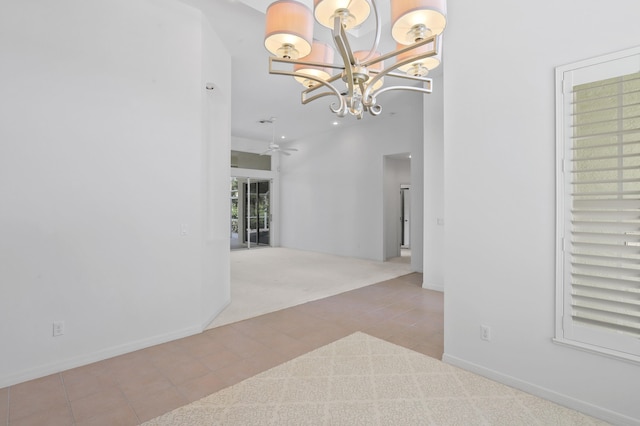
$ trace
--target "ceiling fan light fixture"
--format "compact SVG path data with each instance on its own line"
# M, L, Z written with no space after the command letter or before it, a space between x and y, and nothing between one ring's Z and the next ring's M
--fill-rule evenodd
M281 58L290 59L297 59L308 55L311 51L311 45L313 37L313 18L310 9L303 4L293 0L278 0L269 6L266 13L265 46L269 52Z

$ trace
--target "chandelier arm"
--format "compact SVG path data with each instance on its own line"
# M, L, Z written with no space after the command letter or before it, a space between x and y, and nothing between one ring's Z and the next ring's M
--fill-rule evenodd
M342 117L346 114L348 107L344 98L338 89L337 89L329 82L308 74L289 72L279 72L279 74L303 77L321 83L306 90L301 93L301 103L306 104L325 96L335 95L338 99L338 106L334 103L330 105L330 110ZM319 93L310 97L305 96L321 87L322 86L326 87L331 91Z
M387 76L396 78L400 78L415 81L430 83L432 79L427 77L419 76L408 75L404 73L388 72Z
M340 91L333 86L329 80L324 80L312 75L297 72L288 72L284 71L279 74L303 77L318 82L319 84L305 90L301 94L301 103L306 104L325 96L335 95L338 99L340 105L337 107L330 106L331 111L341 116L345 114L347 110L346 102ZM323 86L327 87L331 91L319 93L310 97L306 97L306 95L318 89ZM330 81L334 81L337 79L335 78Z
M337 15L334 19L334 27L333 32L334 42L343 61L344 65L344 77L347 87L347 95L350 99L354 94L353 77L353 72L352 67L355 63L355 59L351 50L342 22L342 18Z
M368 61L372 59L377 52L378 46L380 41L382 24L380 15L379 15L377 7L376 0L370 0L370 4L371 4L373 8L376 21L376 25L374 42L370 51L368 55L364 58L362 62L366 63Z
M376 116L380 114L382 110L381 106L377 104L377 96L383 93L394 90L401 90L417 92L425 94L432 94L432 82L430 78L428 82L428 87L402 86L392 86L383 88L375 92L369 96L369 102L362 102L372 115Z
M393 51L370 60L362 63L363 66L369 67L374 64L378 63L423 46L424 45L433 42L434 46L432 50L425 52L419 56L413 57L411 58L410 62L417 59L422 58L433 56L438 54L436 39L436 36L432 36L421 41L408 46L398 50Z
M355 58L351 49L345 29L342 23L342 17L336 16L334 19L334 27L332 31L334 42L340 53L342 57L345 68L350 68L346 65L355 65Z
M306 97L306 96L308 92L304 91L302 93L302 99L301 103L303 104L307 104L313 101L322 97L335 95L335 93L330 91L328 91L316 94L310 97Z
M403 90L424 93L428 94L432 93L432 88L430 83L428 88L423 87L407 86L392 86L383 88L374 93L372 97L375 98L379 95L385 92L395 90Z
M368 109L369 113L373 116L379 116L382 111L382 107L379 105L375 105L368 107Z
M341 74L337 74L326 81L315 76L298 72L283 70L274 68L273 63L285 63L294 64L299 63L299 61L284 59L285 58L269 57L269 74L284 75L296 77L303 77L321 83L302 92L301 97L302 105L324 96L335 95L338 99L338 104L335 108L333 103L330 107L331 111L342 117L346 114L347 110L346 101L338 89L335 88L331 83L341 77ZM308 98L304 96L322 86L325 86L330 89L330 92L324 92ZM336 68L343 69L340 67L333 67Z
M270 56L269 58L270 62L270 73L271 71L271 66L273 62L279 63L283 63L295 65L300 65L313 67L326 68L330 68L342 71L344 70L344 66L336 65L328 63L322 62L317 62L307 61L288 59Z
M367 87L365 91L362 95L364 105L373 105L375 102L375 96L371 96L375 83L388 74L394 70L400 67L426 57L433 56L435 49L413 57L410 57L402 61L397 62L394 64L377 73L372 79L368 81ZM409 49L402 49L394 53L396 54L392 56L394 56Z

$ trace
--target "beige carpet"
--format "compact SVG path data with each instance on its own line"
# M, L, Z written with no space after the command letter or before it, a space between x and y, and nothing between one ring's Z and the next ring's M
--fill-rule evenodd
M146 426L175 425L333 425L392 425L397 426L422 425L600 425L605 423L574 411L473 374L410 350L358 332L185 406L145 423Z
M246 250L235 250L231 252L231 303L206 329L213 328L344 292L411 273L410 258L405 256L386 262L379 262L284 248L269 247Z

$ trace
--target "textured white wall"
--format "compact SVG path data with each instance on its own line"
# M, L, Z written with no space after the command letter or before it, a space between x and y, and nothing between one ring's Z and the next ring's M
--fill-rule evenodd
M518 2L461 0L449 2L449 20L445 40L446 65L444 95L445 116L445 288L445 359L620 423L639 422L638 391L640 368L636 365L553 344L554 320L555 268L555 127L554 68L559 65L631 47L640 40L640 4L635 0L620 0L607 5L595 0L542 1L525 8ZM491 343L480 339L480 324L491 325L493 337Z
M444 291L444 219L444 139L443 128L444 124L443 109L444 90L442 76L434 79L434 89L431 95L424 97L424 152L423 156L424 166L422 167L424 183L424 218L423 222L424 230L423 257L424 261L423 270L423 288Z
M219 46L211 31L204 31L199 11L170 0L63 0L55 2L7 0L0 3L0 141L0 339L1 343L0 387L195 332L228 300L201 302L202 296L224 298L228 293L228 259L220 249L218 229L208 227L203 214L219 215L221 210L208 201L216 198L216 172L206 175L205 164L224 168L226 188L223 197L228 202L229 137L210 145L203 124L205 97L203 47ZM229 55L222 51L215 53L221 71L206 74L228 93L230 89ZM52 321L65 320L66 334L52 338ZM223 155L224 160L202 159L208 145L210 156Z
M281 159L281 178L282 246L360 258L382 260L384 255L383 240L383 160L385 155L412 152L413 145L422 143L422 97L410 93L405 99L411 106L406 113L396 115L383 122L373 117L366 117L356 125L321 134L292 143L300 151ZM413 183L414 194L422 191L422 180ZM422 238L415 238L414 245L420 243ZM420 222L419 216L414 216L415 222Z
M204 228L201 234L202 244L202 256L201 260L203 275L200 299L202 306L201 325L204 329L230 302L230 261L229 244L230 222L230 157L231 131L230 127L231 71L231 59L222 42L207 19L202 16L202 46L201 50L202 70L200 89L203 96L201 125L203 129L201 156L201 195L203 202L201 213L204 223ZM202 91L209 84L213 84L216 89Z

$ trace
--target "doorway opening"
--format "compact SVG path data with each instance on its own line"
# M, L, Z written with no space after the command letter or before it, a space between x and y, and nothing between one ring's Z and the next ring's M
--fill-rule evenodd
M411 263L411 234L416 231L411 229L411 161L409 152L384 156L383 210L384 224L384 231L383 260L404 263Z
M410 260L411 254L411 192L410 185L401 185L401 201L400 212L401 232L400 257L408 257Z
M271 201L271 181L258 179L238 177L232 177L230 192L231 201L230 228L230 249L238 249L271 246L271 211L270 207Z

